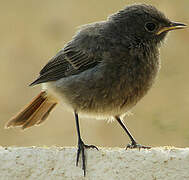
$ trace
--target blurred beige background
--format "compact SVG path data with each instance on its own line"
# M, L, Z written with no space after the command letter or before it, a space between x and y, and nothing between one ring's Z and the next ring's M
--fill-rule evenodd
M0 79L1 85L0 92L0 145L5 146L29 146L33 145L48 146L56 145L61 146L75 146L77 143L75 123L73 114L64 110L64 107L58 106L45 123L41 126L22 131L18 128L5 130L4 127L5 123L37 94L40 90L40 86L32 87L27 87L38 75L38 73L51 57L55 55L59 49L63 47L65 43L71 39L78 26L96 21L104 20L109 15L119 10L128 4L139 2L152 4L164 12L171 19L189 24L189 0L184 0L180 1L176 0L145 0L134 1L130 0L103 0L99 1L93 0L48 0L44 1L36 0L28 1L22 0L16 1L6 1L1 0L0 13L0 57L1 61L0 70ZM170 145L181 147L189 146L189 57L189 29L169 33L168 39L161 49L162 67L158 78L155 85L145 98L142 99L132 111L134 115L128 117L125 121L128 127L139 142L143 144L155 146ZM129 142L128 138L119 125L115 122L109 123L92 119L81 119L81 130L83 138L86 143L93 144L100 146L114 146L124 147Z

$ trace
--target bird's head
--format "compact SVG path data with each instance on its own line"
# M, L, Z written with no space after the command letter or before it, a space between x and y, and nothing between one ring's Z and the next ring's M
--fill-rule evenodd
M113 22L116 26L121 26L117 29L119 29L119 33L128 37L137 39L139 41L152 41L158 43L162 41L166 35L168 31L185 28L186 26L185 24L173 22L168 19L165 15L154 7L150 5L142 4L137 4L135 5L127 6L126 8L113 15L109 17L109 21Z

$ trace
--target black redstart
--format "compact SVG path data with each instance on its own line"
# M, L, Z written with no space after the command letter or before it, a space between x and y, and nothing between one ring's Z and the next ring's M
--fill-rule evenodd
M75 115L76 124L78 139L78 146L76 164L77 166L81 153L82 161L82 169L86 175L85 154L85 148L97 148L92 145L86 145L82 140L80 133L78 114L107 119L108 118L114 118L121 126L128 135L131 141L127 148L150 148L147 146L143 146L137 143L120 118L124 116L128 110L132 108L147 92L151 87L155 79L160 67L159 54L159 47L164 39L168 31L172 30L185 28L186 24L171 22L165 15L152 6L143 4L138 4L125 7L126 8L112 15L105 21L84 25L76 34L71 41L67 43L63 49L46 64L40 72L39 77L30 85L42 84L42 90L39 95L32 100L25 108L9 121L6 127L11 127L20 126L24 129L32 126L41 124L47 117L56 104L60 101L67 107L72 109Z

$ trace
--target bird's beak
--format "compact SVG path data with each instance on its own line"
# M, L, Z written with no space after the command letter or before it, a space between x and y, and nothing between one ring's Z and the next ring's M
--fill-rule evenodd
M187 27L188 26L182 23L172 22L171 22L169 26L165 26L159 29L159 30L156 34L158 35L162 33L163 32L174 30L179 29L183 29Z

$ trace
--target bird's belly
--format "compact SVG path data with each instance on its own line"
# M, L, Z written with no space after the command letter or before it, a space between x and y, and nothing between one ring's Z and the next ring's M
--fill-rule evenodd
M148 89L144 89L144 86L133 88L129 88L125 85L122 85L120 90L120 84L116 86L116 84L109 85L104 82L99 85L101 86L92 83L86 86L86 83L80 83L80 85L75 82L71 84L69 79L63 82L59 81L52 83L45 83L46 89L59 99L64 106L73 111L77 111L79 114L87 116L103 118L108 118L114 116L119 116L124 114L134 106L146 93ZM76 86L72 84L78 84Z

